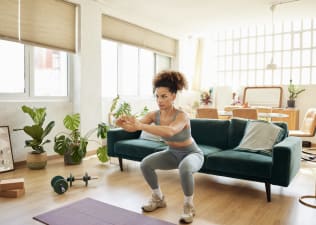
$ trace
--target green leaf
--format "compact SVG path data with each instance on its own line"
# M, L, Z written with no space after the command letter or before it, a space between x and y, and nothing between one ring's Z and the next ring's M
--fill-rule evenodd
M107 137L107 132L110 128L109 126L102 122L103 123L98 124L97 133L97 137L101 137L99 138L104 139Z
M66 117L65 117L63 122L65 127L70 130L73 131L79 129L80 123L80 114L78 113L74 113L76 114L66 115Z
M40 126L42 126L45 120L46 114L46 108L31 108L27 106L23 105L22 107L22 111L25 113L29 114L32 119L34 123Z
M113 115L116 119L120 117L120 116L127 115L131 115L131 107L129 103L125 102L124 102L121 104L120 105L118 109Z
M105 162L109 161L108 151L107 150L107 146L101 146L103 147L99 147L97 150L97 156L100 161L104 163Z
M38 125L35 125L31 126L26 126L23 128L24 132L30 136L38 142L41 143L42 141L42 135L44 131L42 127Z
M54 142L55 142L54 145L54 151L59 154L62 155L64 155L66 151L70 148L70 144L71 140L64 135L59 135L61 136L55 137Z
M55 122L53 121L51 121L46 127L43 132L42 137L43 140L44 138L45 137L51 132L51 131L55 125Z
M120 98L118 94L117 97L112 100L112 103L110 109L110 113L112 113L115 109L117 105L119 98Z

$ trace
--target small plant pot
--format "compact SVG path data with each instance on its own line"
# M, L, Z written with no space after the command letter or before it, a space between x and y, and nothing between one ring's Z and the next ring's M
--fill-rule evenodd
M295 100L288 100L287 102L287 106L290 108L295 108Z
M28 168L31 169L35 170L44 169L46 167L47 163L47 153L45 152L38 154L39 153L28 152L26 161L27 165Z
M82 160L81 160L78 162L74 162L71 155L72 154L66 153L64 155L64 164L67 165L77 165L81 164Z

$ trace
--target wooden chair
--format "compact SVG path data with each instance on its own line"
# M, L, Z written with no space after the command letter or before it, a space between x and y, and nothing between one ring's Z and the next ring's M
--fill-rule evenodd
M308 109L304 116L303 123L300 130L289 130L289 136L304 137L312 137L315 135L316 129L316 108L312 108ZM302 156L303 161L304 160L311 161L315 161L316 159L316 154L306 151L302 150L302 152L306 154L308 156ZM311 146L311 142L307 141L303 141L309 145L307 146Z
M312 137L315 135L316 129L316 108L312 108L308 109L304 116L303 123L300 130L289 130L289 136L306 137Z
M218 112L216 108L198 108L196 114L196 118L205 118L216 119L220 118L218 116Z
M257 109L249 108L242 108L238 109L233 109L232 111L232 115L233 117L237 117L241 118L257 120L258 118L258 113Z

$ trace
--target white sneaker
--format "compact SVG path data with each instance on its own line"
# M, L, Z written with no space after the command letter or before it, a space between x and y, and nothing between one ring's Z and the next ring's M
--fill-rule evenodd
M166 203L164 199L164 195L161 200L157 195L153 194L152 193L152 197L148 203L148 204L142 206L142 210L146 212L151 212L159 208L163 208L166 207Z
M184 212L181 216L179 222L182 223L191 223L193 222L193 218L195 215L195 211L194 206L188 203L185 203L184 206Z

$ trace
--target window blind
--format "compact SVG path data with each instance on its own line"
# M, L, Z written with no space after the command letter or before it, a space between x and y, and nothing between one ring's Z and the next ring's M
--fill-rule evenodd
M0 7L0 38L3 39L14 40L18 40L18 0L1 0Z
M158 33L128 22L106 15L102 15L102 34L103 38L105 38L137 46L143 48L145 48L163 53L171 56L175 56L177 51L177 46L178 42L177 40Z
M33 1L25 0L20 0L20 23L21 41L24 43L28 43L45 47L49 47L72 52L76 52L76 5L62 0L31 0Z

